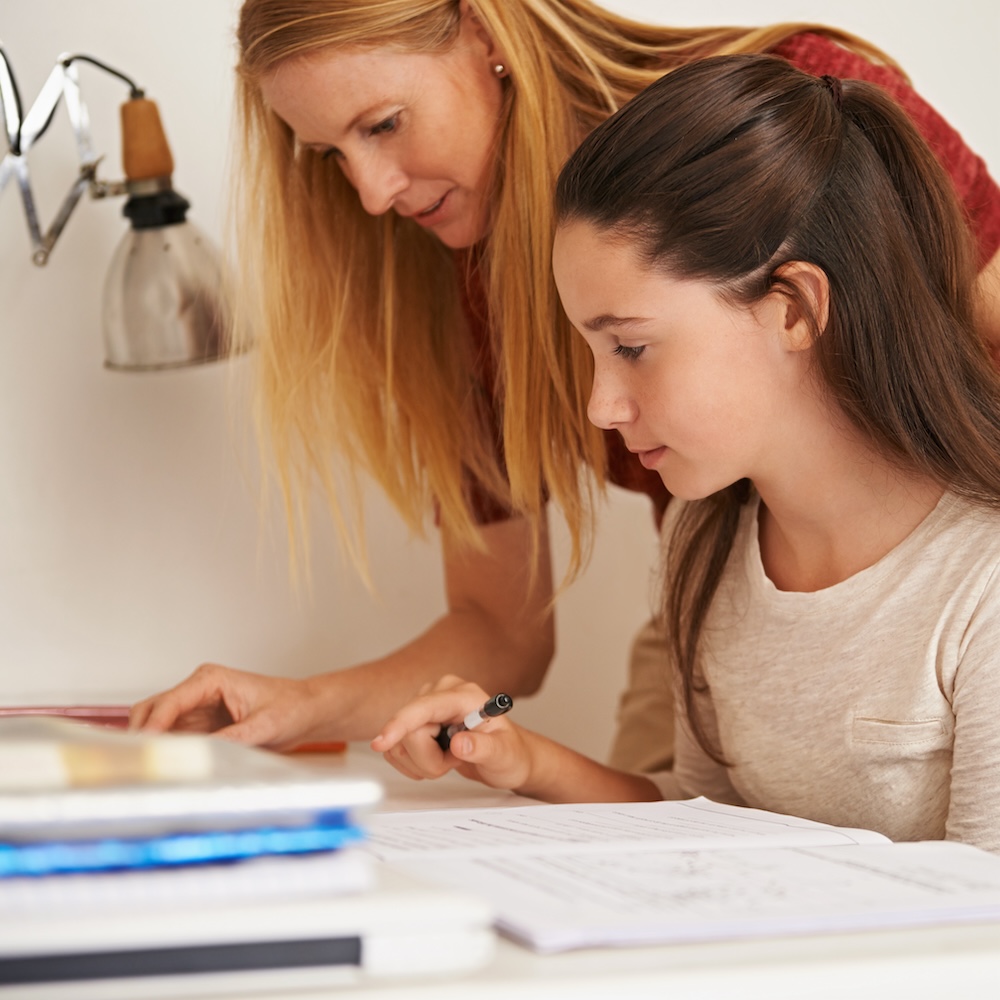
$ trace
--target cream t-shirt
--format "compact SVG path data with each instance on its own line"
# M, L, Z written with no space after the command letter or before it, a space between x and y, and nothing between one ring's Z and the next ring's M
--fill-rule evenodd
M947 492L922 524L878 563L834 586L812 593L778 591L764 573L758 542L758 499L748 503L703 636L703 670L710 689L703 701L703 717L732 767L719 766L694 742L683 718L678 718L675 779L683 797L699 795L835 824L878 830L894 840L955 839L1000 852L1000 513L987 512Z

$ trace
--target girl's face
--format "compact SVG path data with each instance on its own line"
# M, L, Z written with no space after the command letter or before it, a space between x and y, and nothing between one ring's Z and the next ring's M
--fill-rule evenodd
M584 222L573 222L558 229L553 254L554 275L566 314L594 351L595 375L588 411L589 419L600 428L617 430L646 468L656 470L671 493L685 499L702 498L746 477L758 481L776 472L777 444L795 416L795 400L803 395L803 351L791 352L785 347L783 310L776 296L769 296L752 309L728 304L709 282L678 279L650 271L626 244Z
M424 226L450 248L466 247L484 237L489 223L489 191L497 145L503 97L502 84L493 67L503 62L474 18L466 12L456 44L442 53L416 53L381 47L332 49L283 61L260 85L264 100L293 131L299 144L335 159L369 214L380 215L391 210Z

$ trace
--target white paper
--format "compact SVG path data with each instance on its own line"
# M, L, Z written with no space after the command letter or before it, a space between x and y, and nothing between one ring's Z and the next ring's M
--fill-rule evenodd
M492 859L410 861L398 866L427 879L472 891L489 899L498 913L498 930L540 951L615 945L670 943L909 926L1000 918L1000 858L959 843L932 842L878 846L862 845L813 849L783 848L644 852L635 854L613 851Z
M1000 918L1000 857L960 843L893 844L882 835L696 799L684 802L544 806L373 815L369 851L417 877L479 894L494 907L501 932L540 951L882 928Z
M702 798L679 802L559 805L376 814L370 818L369 850L384 861L404 860L413 855L454 858L500 855L564 853L569 847L583 851L603 851L613 846L630 851L700 848L724 849L762 843L785 846L810 846L888 842L884 836L868 831L847 829L762 811L718 804Z

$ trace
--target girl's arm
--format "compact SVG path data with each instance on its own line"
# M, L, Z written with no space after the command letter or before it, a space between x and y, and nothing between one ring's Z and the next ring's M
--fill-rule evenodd
M532 532L521 518L487 525L481 530L485 548L482 552L460 551L445 542L444 559L448 610L423 633L403 647L375 661L301 680L262 676L212 664L203 665L177 687L136 704L132 710L130 726L158 731L173 729L215 731L237 741L285 750L303 741L371 739L385 719L444 674L459 672L488 688L522 696L538 689L554 651L554 620L551 608L552 580L547 531L543 525L539 541L537 574L531 580Z
M1000 568L996 568L979 599L979 604L961 635L961 657L952 682L951 699L954 716L954 737L950 775L950 791L945 838L963 841L996 852L1000 852L1000 724L997 707L1000 703Z
M452 738L449 752L442 751L435 739L442 726L460 720L479 707L490 697L481 686L446 676L429 692L400 709L385 725L371 745L402 773L414 779L438 777L454 768L467 777L496 788L503 788L550 802L655 801L663 797L655 785L645 776L614 770L549 739L515 724L507 715L489 720L474 730L460 732Z

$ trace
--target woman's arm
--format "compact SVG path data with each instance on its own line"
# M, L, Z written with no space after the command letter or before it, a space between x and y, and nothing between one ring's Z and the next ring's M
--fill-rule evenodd
M550 802L656 801L663 795L647 777L612 769L547 738L517 725L507 716L493 718L474 730L457 733L452 739L449 751L442 751L434 739L442 726L459 720L483 704L490 695L479 685L446 676L428 693L407 704L388 721L371 746L399 771L413 779L436 778L454 768L470 779Z
M306 741L371 739L388 716L444 674L460 672L488 688L525 696L538 689L554 651L553 587L547 530L542 526L537 554L538 568L533 580L530 571L533 541L530 526L518 518L483 527L484 552L461 550L445 542L444 553L447 611L423 633L398 650L376 660L302 680L261 676L212 664L203 665L177 687L134 705L130 722L133 728L217 731L235 741L285 749Z

